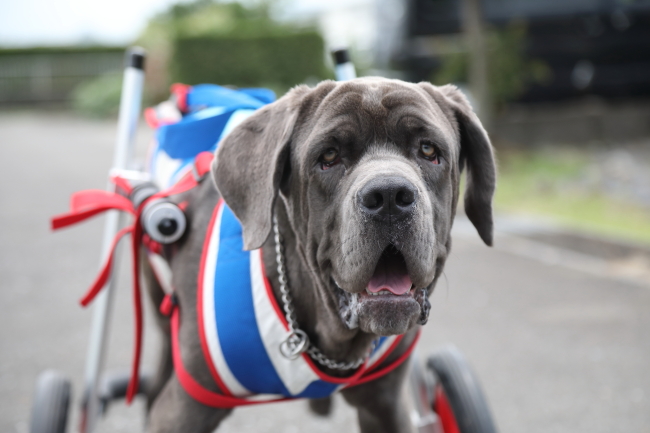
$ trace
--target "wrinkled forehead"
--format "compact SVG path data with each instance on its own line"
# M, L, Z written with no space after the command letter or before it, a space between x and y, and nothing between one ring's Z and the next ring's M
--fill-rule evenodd
M367 78L338 84L317 107L313 116L312 138L322 135L342 135L358 139L362 136L365 140L380 141L389 141L400 128L426 129L429 133L439 136L442 140L450 142L454 140L455 132L449 118L435 100L417 85L394 80Z

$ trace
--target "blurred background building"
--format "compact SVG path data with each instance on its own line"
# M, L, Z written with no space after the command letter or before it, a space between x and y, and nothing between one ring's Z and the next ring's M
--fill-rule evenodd
M528 102L564 100L589 94L618 99L650 96L650 1L554 0L537 1L523 0L483 0L481 4L485 23L500 36L511 40L495 42L494 50L518 49L523 57L543 63L545 71L536 71L540 76L532 75L528 86L519 90L511 99ZM463 51L457 37L462 31L462 0L413 0L408 3L408 16L405 21L404 49L391 53L391 60L403 67L411 80L426 80L444 71L450 61L449 56ZM457 79L463 78L459 70ZM503 46L506 41L510 47Z
M650 98L650 0L545 0L359 0L343 1L297 0L281 2L216 2L201 0L193 2L163 3L142 30L146 15L140 11L140 29L122 36L122 42L142 44L151 51L148 86L152 99L161 99L172 81L229 83L235 85L265 85L282 92L294 84L330 78L327 49L343 46L351 47L360 73L390 76L413 81L427 80L439 84L451 82L461 84L480 101L489 98L483 114L488 124L495 116L495 133L510 141L629 139L648 135L650 109L644 102ZM0 74L0 106L9 104L75 101L82 111L92 110L89 100L96 101L97 111L105 114L115 104L120 79L110 75L120 69L122 45L108 47L94 43L102 38L86 30L74 46L42 48L57 38L40 38L39 47L10 47L26 42L0 33ZM471 80L472 46L480 43L485 65L479 65L485 80L484 90L465 85ZM558 117L574 117L573 127L553 127ZM479 21L474 24L467 20L466 9L476 7ZM468 35L476 25L481 38L468 44ZM514 104L525 104L509 115L498 117ZM543 107L530 105L555 102L561 104Z

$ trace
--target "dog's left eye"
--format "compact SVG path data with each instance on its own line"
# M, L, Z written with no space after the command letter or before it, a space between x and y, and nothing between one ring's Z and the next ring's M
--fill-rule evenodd
M331 167L336 164L340 161L339 154L337 150L333 148L329 148L322 154L320 159L321 163L321 169L325 170Z
M425 141L420 143L420 150L424 158L434 163L435 164L439 164L439 161L437 151L434 145Z

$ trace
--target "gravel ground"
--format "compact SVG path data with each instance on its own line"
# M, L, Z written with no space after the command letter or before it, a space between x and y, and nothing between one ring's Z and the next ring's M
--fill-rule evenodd
M499 233L495 250L483 246L466 222L456 225L454 249L443 278L433 295L431 319L424 332L418 353L422 358L439 345L454 343L470 361L481 380L501 432L558 433L650 432L650 286L642 279L623 278L605 268L596 273L571 264L576 258L537 243L519 244L516 235ZM0 123L0 276L0 432L27 432L33 385L40 370L55 368L72 378L77 402L80 393L91 312L78 307L77 300L97 271L102 225L101 218L52 235L48 228L48 217L66 211L69 194L80 189L103 188L112 155L114 123L84 120L63 113L1 112ZM304 401L237 410L223 425L219 432L240 432L357 431L354 412L337 399L332 419L320 419L308 414ZM123 271L111 331L109 368L128 368L132 345L132 324L128 276ZM114 433L143 430L143 402L136 402L131 408L117 402L97 430ZM147 322L144 366L152 366L156 337L154 328ZM150 133L139 134L141 149ZM548 260L548 251L555 251L559 260ZM72 424L77 423L77 410L73 412Z

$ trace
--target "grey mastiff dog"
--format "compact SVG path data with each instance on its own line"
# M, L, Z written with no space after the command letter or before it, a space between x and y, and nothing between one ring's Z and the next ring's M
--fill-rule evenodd
M177 200L190 203L186 209L190 229L179 242L165 248L182 313L179 341L186 368L203 387L217 391L203 357L197 330L196 293L198 266L209 219L218 199L222 197L242 224L245 249L263 248L265 268L276 298L281 306L273 229L274 216L284 243L288 288L293 299L297 323L326 357L337 362L352 362L364 356L377 336L406 334L386 364L397 358L411 344L419 326L427 322L430 306L428 299L441 273L451 248L450 232L457 207L461 170L468 171L463 207L485 243L491 246L493 234L492 199L495 186L495 164L489 138L464 96L453 86L436 87L428 83L414 84L379 78L363 78L345 82L324 81L315 87L297 86L276 102L261 109L235 128L219 146L210 179ZM168 338L158 373L149 391L149 431L154 432L212 432L232 410L216 409L199 404L186 394L172 370ZM361 432L411 432L409 418L399 393L407 368L405 363L380 379L340 391L347 402L357 409ZM326 414L329 405L327 399L310 401L313 410ZM163 292L150 277L150 295L159 303ZM327 374L342 376L351 375L350 371L322 368ZM168 320L160 316L161 327L168 332Z

